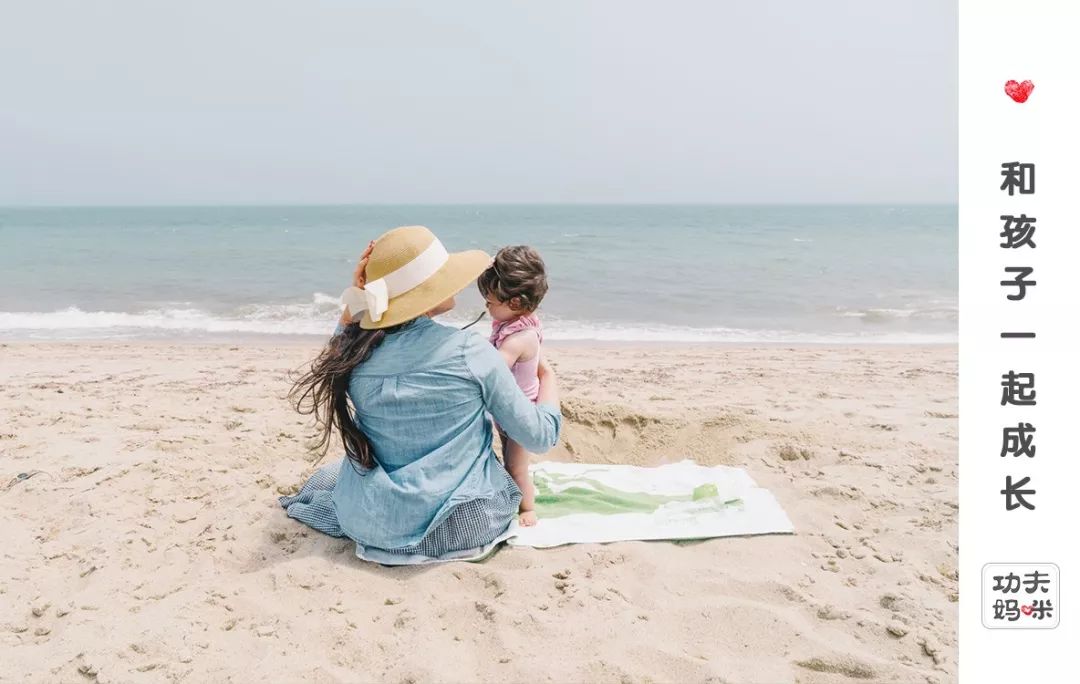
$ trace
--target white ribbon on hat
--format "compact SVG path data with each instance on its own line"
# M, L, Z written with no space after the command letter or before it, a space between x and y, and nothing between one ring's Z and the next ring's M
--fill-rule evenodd
M341 299L353 320L367 310L373 322L379 322L389 306L389 300L414 289L427 280L442 268L449 258L449 254L441 242L436 238L426 249L406 264L379 279L367 282L363 288L351 287L343 291Z

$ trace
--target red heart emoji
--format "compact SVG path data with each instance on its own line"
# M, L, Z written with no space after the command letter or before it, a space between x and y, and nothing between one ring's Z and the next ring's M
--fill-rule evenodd
M1026 606L1021 606L1020 611L1025 615L1029 616L1032 614L1033 610L1033 606L1024 605Z
M1020 83L1014 80L1008 80L1005 85L1005 93L1015 101L1021 103L1026 101L1034 88L1033 81L1027 80Z

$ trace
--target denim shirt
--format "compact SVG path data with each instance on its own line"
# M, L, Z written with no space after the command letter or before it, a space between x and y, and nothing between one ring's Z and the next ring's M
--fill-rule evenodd
M482 336L436 323L422 316L396 332L388 334L366 361L352 371L348 389L357 424L372 445L376 466L365 470L345 459L332 496L341 530L361 545L391 550L416 544L445 519L458 503L492 497L507 481L492 449L493 433L489 413L509 436L534 454L546 452L557 444L562 420L558 405L532 403L519 388L501 354Z

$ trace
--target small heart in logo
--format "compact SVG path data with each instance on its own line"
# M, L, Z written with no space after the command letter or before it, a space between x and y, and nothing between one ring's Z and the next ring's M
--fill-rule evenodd
M1034 88L1034 84L1030 79L1019 83L1013 79L1006 82L1004 89L1007 95L1018 103L1022 103L1026 101Z
M1033 613L1033 606L1025 605L1026 606L1021 606L1020 610L1024 615L1029 616Z

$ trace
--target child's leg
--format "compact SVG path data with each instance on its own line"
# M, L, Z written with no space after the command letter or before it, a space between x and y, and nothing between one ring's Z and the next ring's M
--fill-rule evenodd
M522 493L522 497L519 510L520 514L520 523L525 526L530 526L536 524L535 509L535 490L529 472L530 455L521 445L507 438L504 443L504 462L507 470L518 486Z

